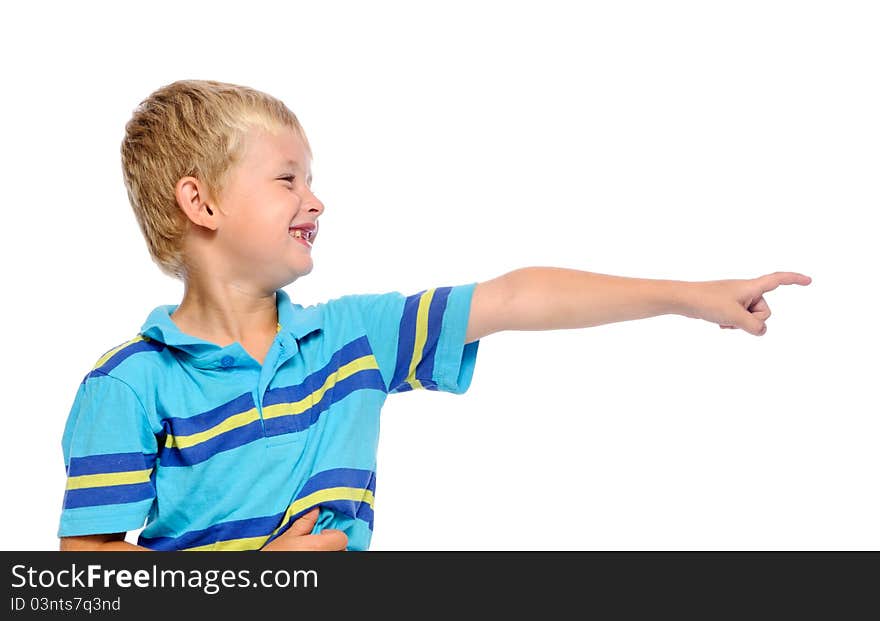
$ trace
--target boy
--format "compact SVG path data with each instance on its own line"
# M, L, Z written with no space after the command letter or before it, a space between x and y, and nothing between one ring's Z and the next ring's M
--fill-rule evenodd
M525 267L483 283L436 287L407 296L400 293L348 295L306 308L292 302L281 288L309 273L324 206L311 190L311 148L295 116L283 103L254 89L213 81L185 80L164 86L141 103L128 123L121 149L125 187L154 262L166 273L185 282L182 303L154 308L136 337L104 353L80 384L62 438L67 483L58 534L62 550L366 550L372 533L379 412L387 395L421 388L464 394L471 384L480 338L499 331L563 329L676 313L763 335L770 311L762 294L782 284L809 284L809 277L783 271L750 280L691 282L625 278L558 268ZM127 531L144 526L136 546L123 541Z

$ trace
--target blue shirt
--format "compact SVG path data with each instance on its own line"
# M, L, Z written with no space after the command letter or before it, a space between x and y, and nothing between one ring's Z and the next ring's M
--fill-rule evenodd
M330 527L346 532L349 550L367 550L372 536L380 410L388 395L418 389L464 394L472 379L479 342L464 343L475 282L467 285L429 289L407 297L398 292L348 295L305 308L291 302L284 290L277 290L278 333L261 366L238 342L224 347L183 333L170 318L177 305L160 306L151 312L137 337L106 352L81 382L63 432L62 445L67 480L57 537L124 532L144 527L137 544L156 550L257 550L286 530L293 521L317 505L321 509L313 534Z

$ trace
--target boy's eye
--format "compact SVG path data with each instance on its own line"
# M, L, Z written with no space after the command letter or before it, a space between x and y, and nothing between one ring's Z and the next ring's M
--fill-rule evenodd
M288 175L280 178L279 179L287 181L293 184L296 177L292 175ZM307 186L311 189L312 185L311 182L307 182Z

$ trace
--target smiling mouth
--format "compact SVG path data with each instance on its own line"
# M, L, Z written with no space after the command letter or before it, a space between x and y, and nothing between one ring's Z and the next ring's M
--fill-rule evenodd
M313 235L311 231L305 231L301 229L290 229L289 233L290 236L311 248L313 244L312 243L312 239Z

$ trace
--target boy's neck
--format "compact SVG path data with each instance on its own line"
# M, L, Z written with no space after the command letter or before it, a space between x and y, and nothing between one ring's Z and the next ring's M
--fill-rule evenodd
M236 342L242 343L258 342L267 338L273 338L277 330L278 317L275 292L268 293L246 289L237 284L225 283L198 284L187 282L183 299L170 317L182 332L224 346Z

